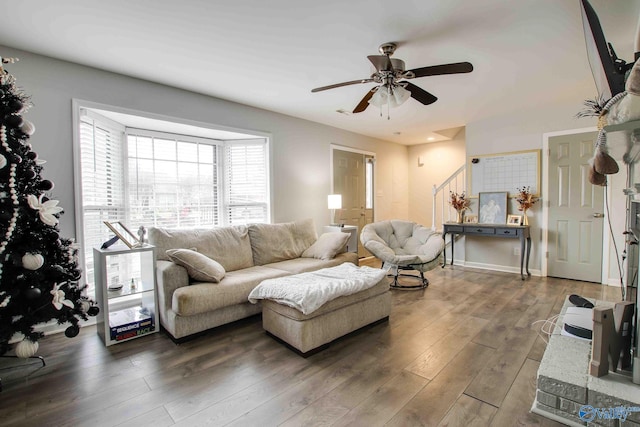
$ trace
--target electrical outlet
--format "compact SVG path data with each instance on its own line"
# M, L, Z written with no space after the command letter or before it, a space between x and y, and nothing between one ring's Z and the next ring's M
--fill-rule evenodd
M520 253L520 248L521 247L518 246L514 247L513 251L513 255L516 256L520 256L521 252Z

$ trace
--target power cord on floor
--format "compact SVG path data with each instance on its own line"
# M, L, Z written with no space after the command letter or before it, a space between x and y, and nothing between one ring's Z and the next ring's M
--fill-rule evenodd
M619 272L621 293L622 300L624 301L626 297L626 290L624 284L624 280L623 265L626 258L626 248L621 259L614 234L612 225L611 220L610 210L608 200L608 187L605 182L604 189L604 193L605 203L607 222L609 227L610 237L613 244L616 256L616 264L618 268ZM627 234L631 232L625 231L624 234Z
M540 327L540 331L537 331L538 336L547 344L550 336L552 333L556 325L558 320L559 314L558 314L549 318L536 321L531 324L531 326L535 326L537 324L542 323L542 326Z

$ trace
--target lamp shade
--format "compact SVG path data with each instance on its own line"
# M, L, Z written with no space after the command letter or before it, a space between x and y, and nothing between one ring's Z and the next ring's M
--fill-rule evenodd
M389 86L385 84L379 87L377 91L373 95L369 101L370 104L379 107L388 103L391 108L394 108L400 105L410 98L411 93L403 87L398 85L394 86L389 91Z
M332 195L328 195L328 208L331 209L341 209L342 207L342 199L341 194L330 194Z

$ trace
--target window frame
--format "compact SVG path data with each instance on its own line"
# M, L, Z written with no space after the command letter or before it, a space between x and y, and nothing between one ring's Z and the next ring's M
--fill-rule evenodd
M72 119L74 182L74 206L76 241L83 247L79 252L79 262L82 269L83 278L86 282L85 271L87 261L85 257L84 214L82 186L81 147L80 122L82 109L99 113L103 112L126 116L148 122L158 122L163 129L145 129L144 127L115 122L125 127L125 134L123 134L123 163L125 206L125 222L129 217L130 211L128 194L129 190L128 167L128 147L126 132L128 128L163 134L175 134L181 137L220 141L218 152L219 159L217 171L220 203L218 217L220 226L227 225L225 191L225 163L224 156L225 144L233 144L235 140L242 141L264 139L266 168L265 172L266 188L266 222L271 222L273 215L273 201L274 193L271 186L273 181L273 166L271 162L273 146L271 134L266 132L229 127L140 111L73 98L72 103ZM226 135L236 134L236 138L221 139L206 135L219 133ZM182 129L196 129L198 135L187 135ZM165 130L167 125L181 130L174 132ZM93 293L94 283L89 283L90 288Z

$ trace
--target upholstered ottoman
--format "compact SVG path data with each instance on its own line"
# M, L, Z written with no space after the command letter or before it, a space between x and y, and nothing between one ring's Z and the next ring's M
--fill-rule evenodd
M375 283L367 288L351 294L338 297L330 300L308 314L304 314L300 307L294 308L290 303L277 298L269 299L262 299L262 308L263 328L271 335L283 341L305 357L310 355L327 347L329 343L336 339L365 326L387 320L391 309L391 295L389 291L389 281L383 270L375 269L382 273L382 277L376 279ZM322 278L325 271L339 270L341 266L331 269L317 270L318 276ZM287 277L286 281L297 276L304 282L309 277L304 274ZM327 276L327 282L332 279Z

